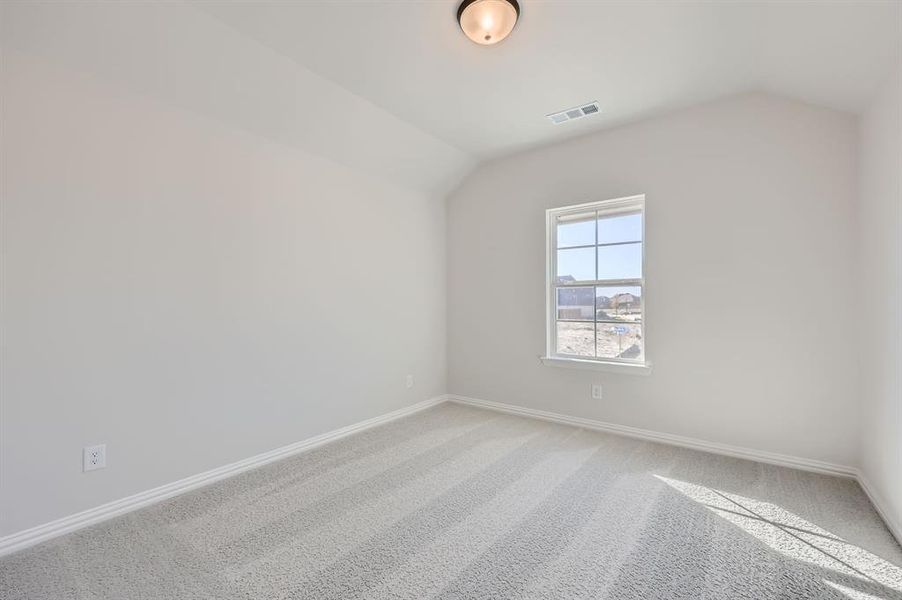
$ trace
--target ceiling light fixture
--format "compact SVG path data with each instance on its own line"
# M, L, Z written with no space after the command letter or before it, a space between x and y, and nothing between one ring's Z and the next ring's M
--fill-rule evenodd
M464 0L459 7L457 14L457 18L462 30L469 39L480 45L493 45L505 39L513 29L521 12L517 0Z

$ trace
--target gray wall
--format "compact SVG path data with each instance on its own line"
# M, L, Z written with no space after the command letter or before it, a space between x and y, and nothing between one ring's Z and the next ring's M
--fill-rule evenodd
M902 533L902 65L899 66L861 121L861 198L859 224L860 241L859 268L861 289L868 291L859 310L865 317L861 333L862 388L866 406L861 434L864 473L893 519L897 534Z
M500 160L479 168L449 200L449 392L750 448L849 465L856 464L858 408L856 322L853 302L854 206L856 191L856 121L850 116L764 95L748 95L707 105ZM655 367L649 377L554 368L540 364L545 334L545 209L636 194L647 194L647 352ZM506 306L505 315L485 319L483 306ZM605 400L590 400L591 382L603 383Z
M346 166L264 138L57 64L4 48L2 78L2 172L3 332L0 419L0 534L11 533L433 397L445 391L445 207L440 198L393 185ZM82 474L81 447L106 442L109 468ZM416 377L414 389L404 387L407 373Z

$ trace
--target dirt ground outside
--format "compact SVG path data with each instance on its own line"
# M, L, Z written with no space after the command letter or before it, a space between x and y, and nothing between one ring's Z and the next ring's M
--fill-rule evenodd
M610 323L598 322L597 344L598 350L597 358L628 358L642 361L643 355L641 325L630 323ZM557 353L590 357L595 357L596 344L595 323L591 322L557 322Z

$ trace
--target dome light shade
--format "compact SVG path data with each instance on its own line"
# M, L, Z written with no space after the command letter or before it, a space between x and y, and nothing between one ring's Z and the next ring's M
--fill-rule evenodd
M481 45L493 45L505 39L513 29L519 17L520 9L517 0L464 0L458 10L457 17L461 28L467 37L474 42Z

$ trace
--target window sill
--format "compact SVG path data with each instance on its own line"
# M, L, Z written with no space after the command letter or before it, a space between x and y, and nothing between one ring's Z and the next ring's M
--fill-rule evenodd
M651 363L639 364L635 364L589 360L585 360L573 358L553 357L543 356L539 358L543 364L547 366L590 370L615 373L646 376L651 374L652 368Z

